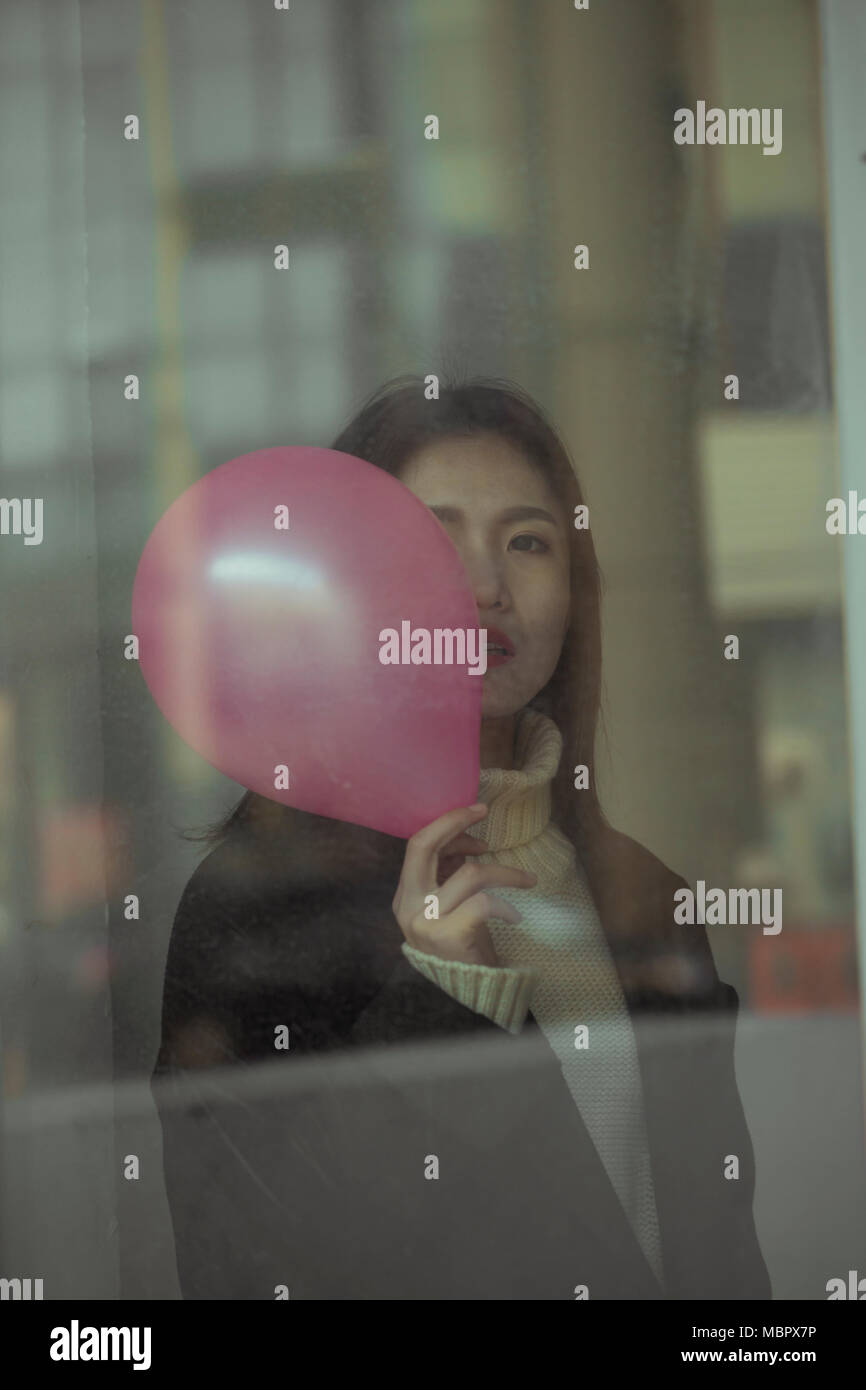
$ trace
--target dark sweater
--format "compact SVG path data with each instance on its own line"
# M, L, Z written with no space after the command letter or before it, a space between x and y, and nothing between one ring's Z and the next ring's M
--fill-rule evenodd
M637 1042L665 1270L664 1289L651 1271L566 1086L558 1063L531 1013L517 1037L457 1001L409 965L391 906L406 844L364 831L377 854L366 857L356 829L295 814L309 832L268 850L249 830L235 831L201 862L181 895L166 964L161 1046L151 1083L164 1138L164 1168L182 1292L186 1299L274 1299L284 1287L291 1299L769 1299L772 1292L753 1223L754 1160L733 1068L737 993L718 979L704 929L674 924L674 891L685 884L633 840L607 829L583 861L623 987ZM739 1178L724 1177L730 1155L739 1160ZM340 830L355 854L341 854ZM288 1051L274 1042L288 1028Z

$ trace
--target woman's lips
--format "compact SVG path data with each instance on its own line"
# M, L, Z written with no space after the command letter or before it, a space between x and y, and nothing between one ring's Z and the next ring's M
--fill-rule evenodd
M512 659L515 654L513 643L501 630L494 628L486 628L487 654L487 667L501 666ZM501 651L493 650L499 646Z

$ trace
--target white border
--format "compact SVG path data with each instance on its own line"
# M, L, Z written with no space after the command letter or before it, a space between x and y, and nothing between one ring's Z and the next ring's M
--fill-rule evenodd
M866 498L866 158L866 5L863 0L820 0L819 7L823 56L822 77L826 146L829 245L833 326L835 399L838 427L841 496L853 489ZM843 548L844 601L849 690L849 725L852 755L851 777L861 999L861 1012L866 1006L866 536L854 535L838 539Z

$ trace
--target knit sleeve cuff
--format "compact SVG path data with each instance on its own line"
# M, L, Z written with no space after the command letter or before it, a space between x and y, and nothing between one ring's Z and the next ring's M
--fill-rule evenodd
M419 972L459 1002L481 1014L512 1034L520 1033L538 976L537 970L527 967L510 967L490 966L443 959L420 951L404 942L402 948L404 955Z

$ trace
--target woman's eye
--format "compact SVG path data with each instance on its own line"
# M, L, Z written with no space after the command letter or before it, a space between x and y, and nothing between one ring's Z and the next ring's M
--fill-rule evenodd
M513 545L518 542L534 542L540 549L540 551L545 551L549 549L548 544L539 537L528 533L524 533L514 538L511 543ZM520 549L531 550L531 546L519 546Z

